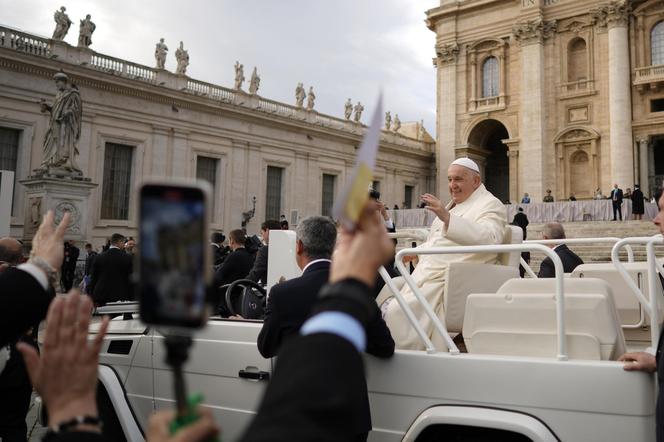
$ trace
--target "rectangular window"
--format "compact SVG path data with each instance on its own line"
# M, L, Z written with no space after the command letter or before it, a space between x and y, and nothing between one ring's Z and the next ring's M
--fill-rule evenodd
M131 181L131 173L134 147L115 143L106 143L104 155L104 172L102 190L101 219L108 219L125 220L129 219L129 208Z
M650 101L650 111L653 112L660 112L664 111L664 99L655 99Z
M414 188L414 186L408 185L406 185L404 191L405 191L404 196L404 209L411 209L412 207L412 200Z
M332 215L332 210L334 202L334 196L336 180L336 175L327 174L323 174L322 179L322 204L321 215L331 217Z
M267 166L266 209L266 219L279 220L281 213L282 185L284 168L272 166Z
M0 128L0 170L5 170L14 172L14 188L16 191L16 186L18 178L17 170L18 154L18 147L20 132L20 130L5 128ZM14 198L12 198L12 214L15 214L14 207Z
M212 188L211 203L211 209L213 214L215 213L216 199L217 195L216 182L219 159L202 156L197 156L196 163L196 178L209 182Z

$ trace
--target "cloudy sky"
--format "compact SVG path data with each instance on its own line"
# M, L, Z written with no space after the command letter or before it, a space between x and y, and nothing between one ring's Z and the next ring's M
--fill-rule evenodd
M432 65L435 37L424 25L425 11L438 5L438 0L193 0L188 2L169 0L61 0L57 2L42 0L0 0L0 23L32 33L50 37L54 29L53 12L63 4L73 24L65 40L71 44L77 44L79 20L89 13L97 26L91 47L98 52L154 67L154 44L163 36L170 50L165 68L175 71L174 51L182 39L190 57L188 76L232 88L236 59L244 64L247 80L256 65L261 78L260 96L294 104L294 90L299 81L308 89L312 84L317 95L316 110L341 117L345 100L362 101L370 112L381 87L384 92L386 109L399 114L401 121L424 121L430 133L435 134L435 70Z

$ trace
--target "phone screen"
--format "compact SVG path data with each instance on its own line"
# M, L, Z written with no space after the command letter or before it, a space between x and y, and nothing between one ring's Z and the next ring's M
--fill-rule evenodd
M206 194L203 188L196 186L185 186L146 184L141 188L140 207L140 245L139 270L140 274L139 293L141 318L145 323L181 327L201 327L206 320L206 293L209 270L207 255L209 251L206 241L207 231L207 217Z

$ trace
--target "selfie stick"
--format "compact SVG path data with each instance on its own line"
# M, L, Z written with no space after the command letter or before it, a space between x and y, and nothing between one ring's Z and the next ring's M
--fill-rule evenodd
M176 401L177 418L171 422L171 433L175 433L180 428L196 420L198 417L195 412L195 406L203 399L199 397L187 399L186 387L182 368L188 358L189 350L192 344L192 339L188 336L167 335L165 338L165 343L167 351L166 363L173 368L175 397Z

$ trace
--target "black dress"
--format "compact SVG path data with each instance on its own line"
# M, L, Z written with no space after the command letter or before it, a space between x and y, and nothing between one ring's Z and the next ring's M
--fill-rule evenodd
M632 203L632 213L635 214L640 215L644 214L644 199L642 191L639 189L635 189L632 193L631 197Z

